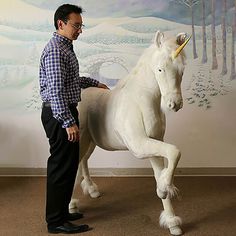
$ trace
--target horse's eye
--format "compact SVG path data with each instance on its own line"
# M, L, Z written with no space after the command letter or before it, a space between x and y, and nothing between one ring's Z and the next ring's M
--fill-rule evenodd
M157 71L162 72L162 70L160 69Z

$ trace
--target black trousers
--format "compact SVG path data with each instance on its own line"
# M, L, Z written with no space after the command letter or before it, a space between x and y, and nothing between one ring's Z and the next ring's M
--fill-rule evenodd
M62 128L62 124L54 118L50 107L43 107L42 109L41 118L44 129L49 140L50 150L50 156L47 162L47 180L46 203L46 220L49 227L59 226L66 221L66 217L69 213L68 209L73 190L76 175L78 167L79 159L79 142L74 143L69 141L68 140L66 129ZM79 126L78 117L78 112L75 106L70 108L70 110L77 123Z

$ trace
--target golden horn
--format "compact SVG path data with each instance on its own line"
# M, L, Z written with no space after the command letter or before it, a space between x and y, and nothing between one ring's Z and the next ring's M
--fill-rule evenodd
M186 39L184 43L178 47L174 53L173 52L172 58L175 59L183 49L189 41L191 37L191 34L190 37L187 39Z

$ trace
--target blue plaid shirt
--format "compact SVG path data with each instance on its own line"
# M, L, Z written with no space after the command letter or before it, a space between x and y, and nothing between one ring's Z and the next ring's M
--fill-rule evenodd
M58 34L55 32L52 38L45 47L42 53L40 61L40 69L39 73L40 81L40 94L43 102L50 102L54 118L55 118L62 123L62 127L65 128L69 127L75 123L75 120L72 115L69 109L69 105L73 103L78 103L81 99L81 88L94 87L98 86L99 81L86 77L79 77L79 66L78 61L73 49L72 41L63 36Z

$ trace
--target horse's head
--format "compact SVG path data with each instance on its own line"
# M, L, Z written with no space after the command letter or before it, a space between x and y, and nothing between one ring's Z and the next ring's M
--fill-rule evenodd
M184 68L185 61L184 60L184 53L181 51L187 42L185 33L181 33L176 36L176 38L169 39L165 40L164 34L158 31L155 36L154 45L155 51L153 54L151 62L151 67L159 86L162 97L162 105L166 106L169 110L178 111L183 106L183 102L181 90L181 84Z

